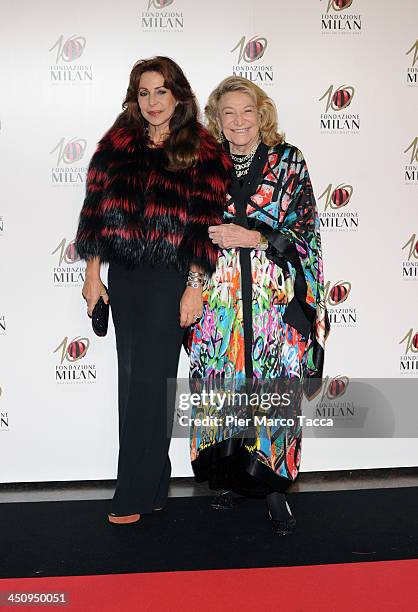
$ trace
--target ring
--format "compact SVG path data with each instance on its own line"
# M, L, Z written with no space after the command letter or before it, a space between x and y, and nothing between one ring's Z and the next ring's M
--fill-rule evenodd
M194 321L196 321L200 319L200 315L194 315Z

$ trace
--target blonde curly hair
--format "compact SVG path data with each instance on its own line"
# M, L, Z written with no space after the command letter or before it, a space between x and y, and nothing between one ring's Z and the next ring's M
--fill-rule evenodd
M209 97L205 110L205 114L207 121L207 129L218 141L222 141L222 134L219 119L218 107L221 97L227 93L237 91L243 92L249 95L256 106L258 112L261 138L262 142L271 147L284 142L284 134L278 131L278 121L276 108L273 101L259 86L245 78L238 76L231 76L224 79L212 92Z

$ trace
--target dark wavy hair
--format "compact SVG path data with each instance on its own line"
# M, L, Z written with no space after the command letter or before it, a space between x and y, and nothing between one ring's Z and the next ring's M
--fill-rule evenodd
M122 106L123 110L114 123L114 127L137 126L144 133L148 123L142 116L138 103L138 92L141 75L146 72L158 72L164 77L164 87L168 88L178 103L169 124L170 134L164 144L164 149L167 159L167 168L174 171L189 168L197 162L199 154L200 142L199 130L200 124L198 118L199 110L197 102L188 80L181 69L172 59L162 56L158 56L148 59L140 60L136 62L131 71L127 92Z

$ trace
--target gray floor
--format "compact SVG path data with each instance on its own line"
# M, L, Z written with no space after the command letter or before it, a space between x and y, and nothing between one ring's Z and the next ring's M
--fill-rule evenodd
M418 466L409 468L371 469L363 470L301 473L297 481L291 488L290 492L324 491L405 487L413 487L418 486ZM0 503L81 500L111 499L116 481L101 481L66 482L44 483L8 483L0 484ZM184 497L198 495L203 496L213 494L205 484L196 484L192 478L173 478L170 488L169 495L173 497Z

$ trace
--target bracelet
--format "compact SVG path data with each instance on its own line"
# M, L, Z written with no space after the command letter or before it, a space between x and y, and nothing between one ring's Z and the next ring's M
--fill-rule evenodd
M194 271L189 270L186 285L187 286L194 288L198 288L202 286L203 284L204 279L206 275L202 272Z
M202 287L202 283L197 281L187 281L186 284L186 286L194 288L197 288Z
M188 279L201 278L205 277L205 273L196 271L193 271L189 270L188 275Z

